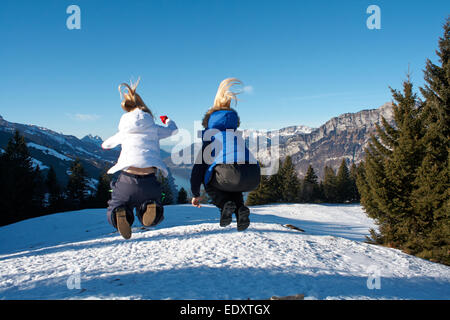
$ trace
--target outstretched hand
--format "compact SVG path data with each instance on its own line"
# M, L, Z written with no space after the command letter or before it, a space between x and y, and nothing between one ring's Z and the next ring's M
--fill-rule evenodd
M198 208L202 207L201 206L200 204L201 198L201 197L193 197L191 201L192 205Z
M168 118L165 114L164 116L160 116L160 118L163 123L163 124L167 124L166 123L168 119Z

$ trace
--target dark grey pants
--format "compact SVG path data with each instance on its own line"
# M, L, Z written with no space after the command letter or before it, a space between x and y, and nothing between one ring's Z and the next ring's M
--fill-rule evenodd
M148 203L155 202L160 205L161 193L161 185L157 180L155 174L145 175L145 176L129 174L125 172L121 172L121 173L116 181L111 182L112 193L111 200L108 201L107 217L110 224L116 228L115 211L119 208L125 208L127 215L127 221L132 225L134 221L134 216L133 211L136 210L136 214L140 222L142 222L142 216L145 211L146 205Z
M243 194L242 192L228 192L220 190L210 184L209 184L205 186L205 190L208 195L211 199L212 204L213 204L217 207L222 210L226 202L231 201L235 203L236 205L236 211L242 206L244 205Z
M258 164L219 164L216 165L210 182L205 186L205 190L211 198L213 204L217 206L218 208L223 209L225 203L232 200L236 205L236 211L243 205L244 207L243 192L251 191L257 188L260 181L260 168Z

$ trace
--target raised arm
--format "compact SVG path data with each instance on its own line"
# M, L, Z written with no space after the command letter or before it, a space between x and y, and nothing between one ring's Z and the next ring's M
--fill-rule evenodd
M114 135L106 140L102 143L102 148L105 149L111 149L117 146L122 143L122 134L120 131Z
M157 124L158 131L158 135L159 139L163 139L171 136L177 133L178 128L176 124L173 120L169 119L167 119L166 122L167 126L166 127L158 125Z

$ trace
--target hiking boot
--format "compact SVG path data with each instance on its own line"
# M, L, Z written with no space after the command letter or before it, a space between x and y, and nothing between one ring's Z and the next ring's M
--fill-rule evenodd
M156 226L161 223L164 219L164 207L158 204L156 204L156 215L155 219L152 224L151 227Z
M229 225L231 223L232 219L232 215L236 209L236 205L233 201L229 201L225 203L221 211L220 224L221 227L225 227Z
M146 205L146 209L142 216L142 224L146 227L148 227L152 225L155 220L157 211L157 204L155 203L150 203Z
M126 209L120 208L115 212L116 220L116 225L119 232L121 234L124 239L130 239L132 234L131 227L127 219Z
M237 230L239 231L243 231L247 229L250 224L250 222L249 218L250 212L249 208L245 206L241 206L238 210L237 219Z

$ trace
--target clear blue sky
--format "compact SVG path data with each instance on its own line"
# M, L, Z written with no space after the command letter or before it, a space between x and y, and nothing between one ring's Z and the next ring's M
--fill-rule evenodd
M416 87L423 84L423 70L426 58L436 61L435 52L445 19L450 13L450 1L439 0L419 1L356 1L176 0L124 1L75 0L34 1L2 0L0 7L0 114L8 121L34 124L81 137L90 133L106 138L115 132L122 112L117 88L120 83L142 77L138 91L157 116L167 114L181 127L192 131L194 120L200 120L213 101L219 82L226 77L237 77L254 90L242 96L237 108L244 128L275 129L291 125L319 126L332 117L343 113L378 107L392 98L388 87L400 88L409 64ZM367 7L376 3L381 9L381 30L370 30L366 27ZM67 6L77 4L81 10L81 30L70 30L66 28Z

